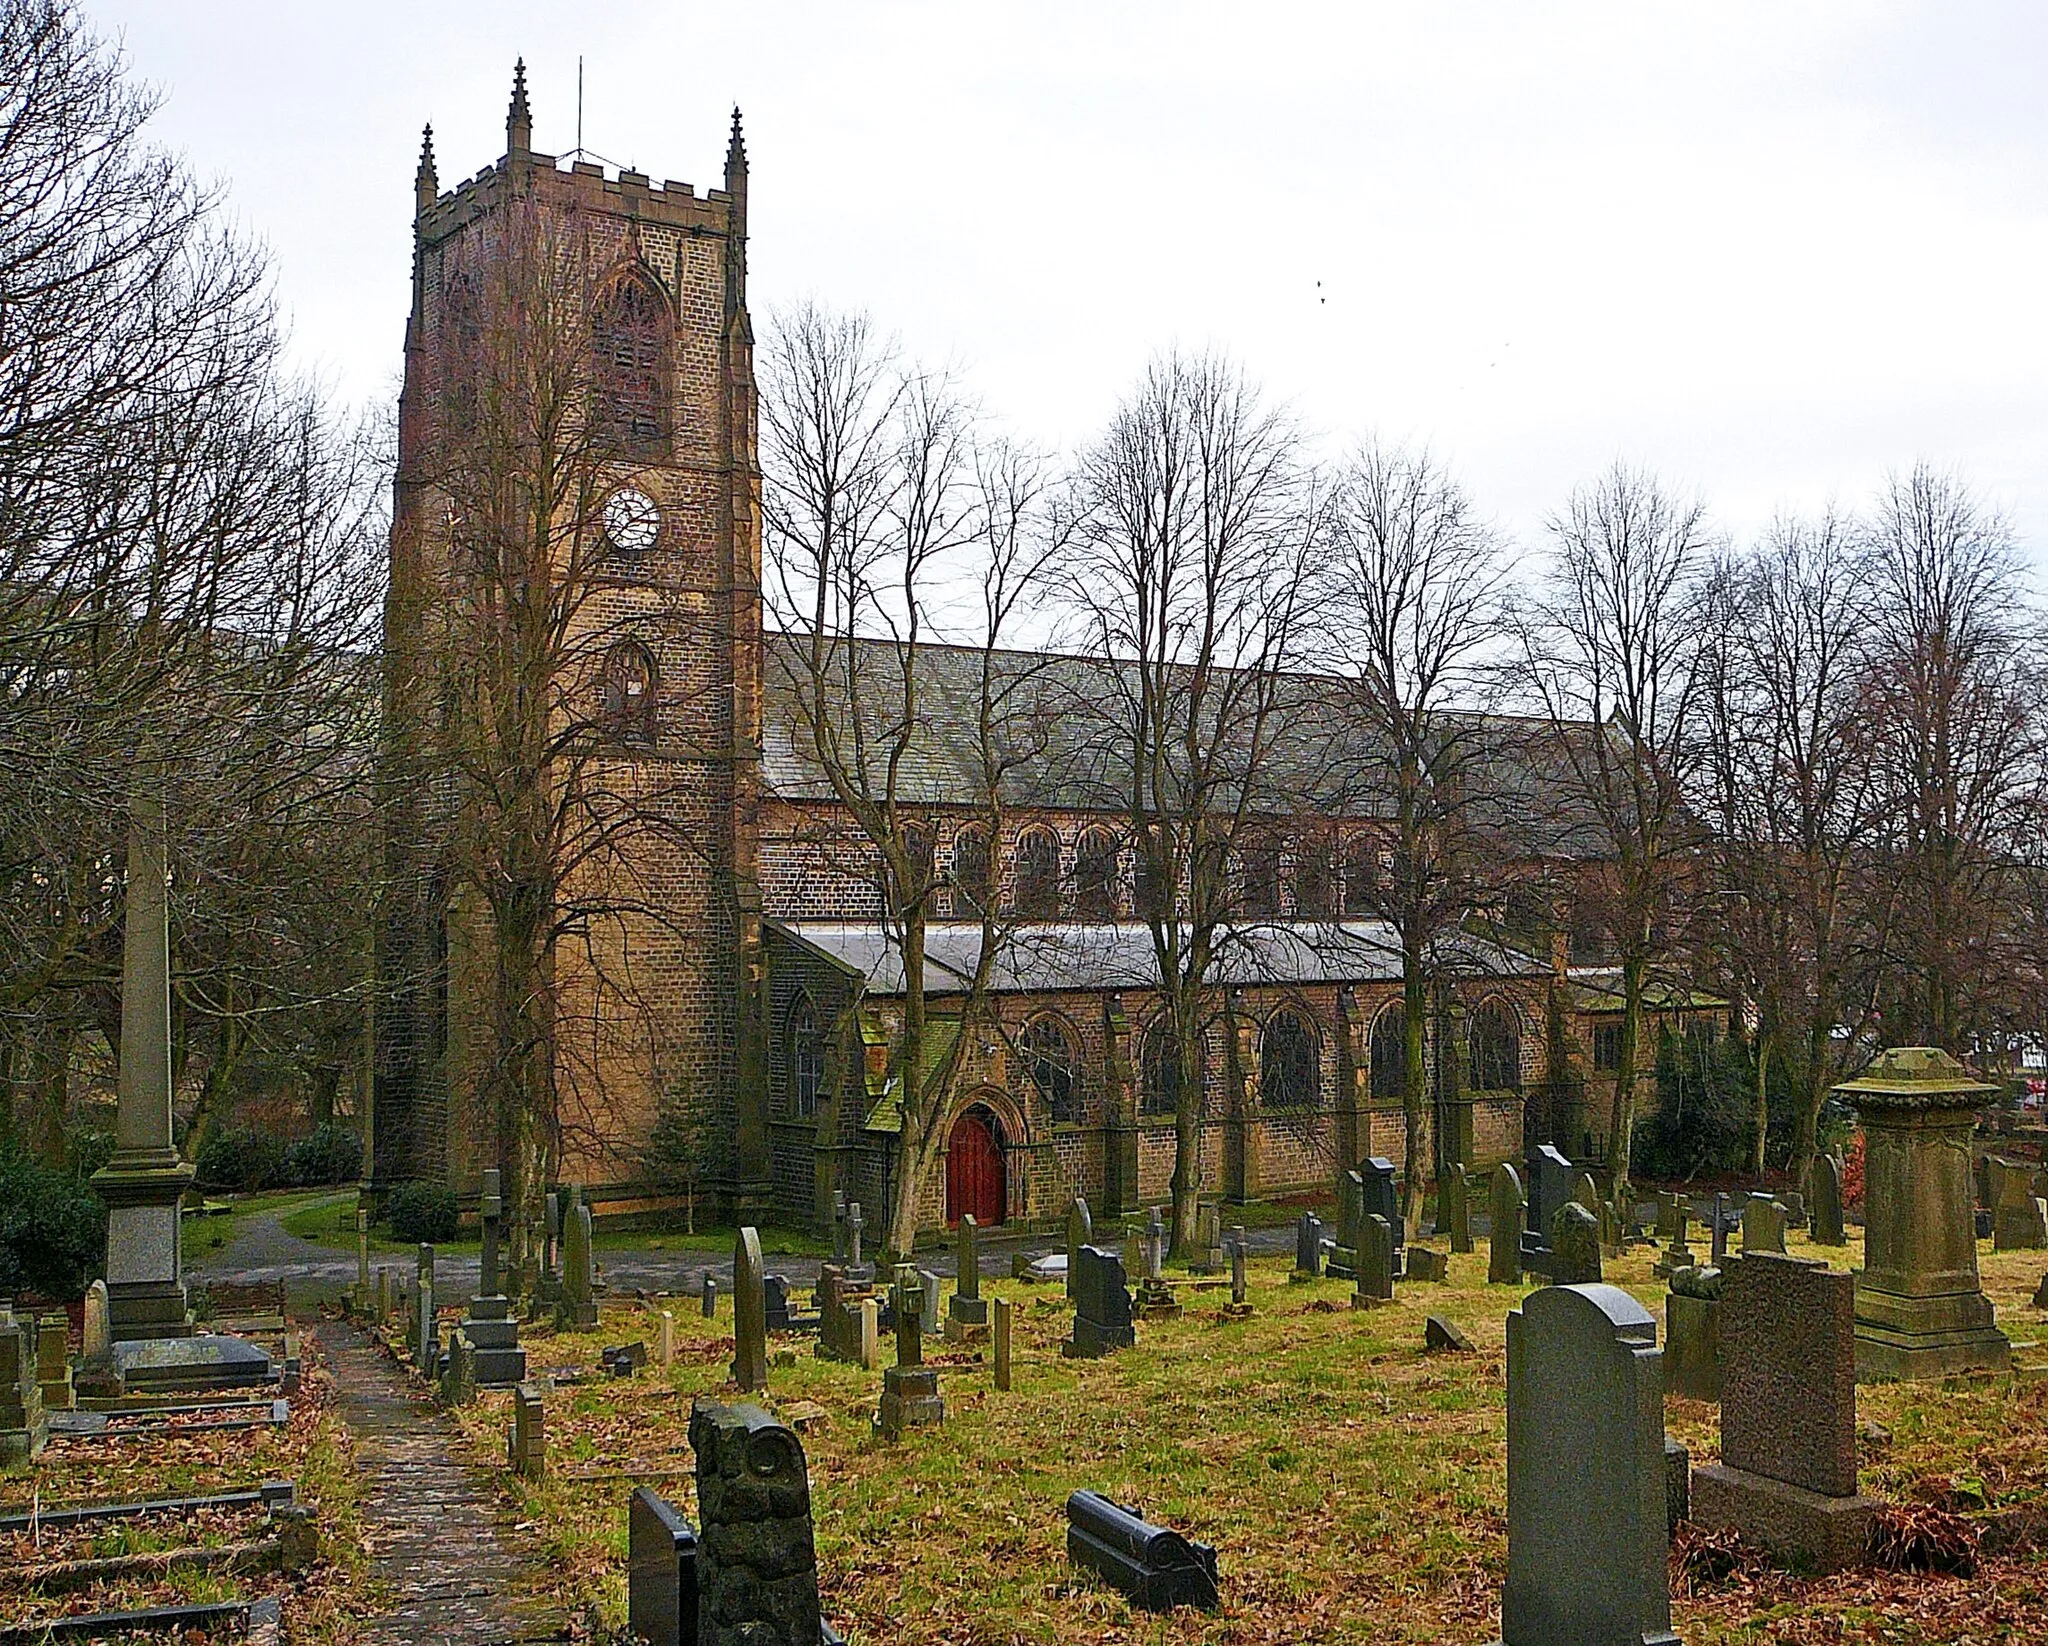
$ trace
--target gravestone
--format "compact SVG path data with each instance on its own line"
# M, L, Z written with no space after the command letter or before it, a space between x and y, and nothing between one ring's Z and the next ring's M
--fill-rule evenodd
M1803 1570L1831 1572L1862 1560L1877 1504L1858 1493L1855 1381L1854 1277L1816 1261L1749 1253L1733 1265L1724 1285L1720 1463L1695 1469L1692 1487L1693 1519L1703 1527L1729 1530Z
M865 1226L861 1204L855 1201L849 1203L846 1216L847 1258L845 1265L846 1280L853 1285L872 1287L876 1277L873 1263L863 1260L863 1235Z
M440 1377L441 1398L446 1405L453 1407L469 1404L475 1400L478 1386L475 1348L458 1322L450 1332L448 1350L442 1362Z
M1232 1311L1247 1314L1251 1311L1248 1296L1247 1249L1245 1231L1240 1227L1234 1227L1231 1232L1229 1246L1232 1282Z
M1607 1285L1556 1285L1532 1292L1507 1318L1507 1436L1508 1564L1501 1609L1503 1646L1679 1646L1670 1626L1660 1358L1653 1319L1628 1293Z
M697 1646L817 1646L823 1636L806 1459L798 1436L754 1405L727 1405L700 1396L692 1410L688 1439L696 1457L696 1479L701 1528L697 1562Z
M1065 1287L1068 1297L1074 1297L1076 1288L1075 1275L1079 1249L1092 1243L1093 1237L1092 1219L1086 1199L1077 1194L1071 1201L1066 1220L1066 1252L1068 1261Z
M1335 1242L1328 1255L1325 1272L1330 1279L1356 1280L1357 1253L1364 1213L1365 1188L1363 1174L1355 1168L1340 1174L1338 1184L1338 1223Z
M1993 1214L1993 1251L2048 1248L2048 1202L2033 1197L2029 1183L2023 1181L2016 1186L2009 1183Z
M1688 1243L1690 1209L1682 1197L1671 1196L1663 1210L1666 1226L1666 1245L1652 1271L1660 1278L1667 1278L1681 1268L1693 1266L1697 1260Z
M700 1309L703 1319L714 1319L717 1313L718 1283L716 1276L708 1270L700 1275Z
M518 1346L518 1327L509 1297L503 1294L500 1271L500 1247L503 1213L500 1171L496 1168L483 1169L480 1202L482 1249L478 1294L472 1300L460 1330L474 1350L474 1377L478 1387L501 1388L514 1386L526 1376L526 1352Z
M1371 1157L1361 1168L1361 1217L1380 1216L1387 1221L1393 1239L1392 1272L1395 1277L1402 1275L1405 1240L1405 1221L1401 1212L1397 1169L1392 1161L1383 1157Z
M1067 1358L1095 1358L1135 1344L1134 1309L1121 1261L1115 1253L1095 1247L1083 1247L1076 1270L1075 1314L1072 1335L1061 1351Z
M430 1265L426 1276L417 1285L413 1337L416 1369L426 1378L438 1377L440 1358L439 1324L435 1298L435 1286Z
M100 1370L110 1361L112 1341L109 1314L109 1296L105 1280L95 1279L87 1289L84 1308L82 1346L82 1362L87 1370Z
M1425 1353L1476 1353L1475 1347L1467 1335L1457 1326L1442 1316L1430 1315L1425 1320Z
M750 1226L742 1226L737 1232L734 1253L734 1296L735 1353L731 1368L732 1381L741 1391L750 1393L764 1390L767 1385L767 1350L763 1269L758 1232Z
M1012 1357L1013 1305L1008 1298L998 1297L993 1300L994 1387L999 1391L1009 1392L1012 1382Z
M1321 1273L1324 1226L1320 1218L1309 1212L1303 1212L1297 1220L1295 1262L1290 1278L1297 1280L1317 1278Z
M74 1404L73 1374L68 1352L69 1317L61 1312L43 1315L38 1322L36 1337L39 1387L44 1411L49 1412L72 1410Z
M1785 1208L1769 1195L1753 1193L1744 1208L1741 1221L1742 1253L1765 1252L1783 1255L1785 1251L1785 1237L1788 1220Z
M537 1480L547 1473L547 1410L539 1384L522 1383L512 1385L512 1431L506 1435L506 1467L523 1480Z
M1676 1232L1675 1215L1682 1203L1682 1197L1668 1191L1660 1190L1655 1192L1654 1203L1656 1208L1655 1237L1658 1242L1662 1243L1671 1240Z
M562 1297L556 1311L557 1330L587 1332L597 1330L598 1322L593 1264L591 1211L578 1195L564 1212Z
M1685 1446L1668 1433L1664 1436L1667 1539L1675 1539L1679 1526L1690 1518L1691 1478L1689 1454Z
M1521 1237L1521 1269L1548 1277L1552 1273L1550 1236L1559 1208L1572 1200L1576 1186L1574 1167L1553 1144L1541 1144L1528 1158L1529 1176L1526 1188L1526 1228Z
M1597 1217L1602 1207L1602 1200L1597 1181L1590 1172L1582 1172L1575 1177L1572 1198Z
M1444 1214L1439 1219L1441 1231L1448 1235L1451 1252L1463 1254L1474 1251L1470 1212L1470 1184L1465 1166L1454 1163L1447 1168L1439 1187L1440 1201Z
M1551 1227L1550 1277L1555 1285L1598 1284L1602 1278L1602 1249L1599 1236L1599 1225L1594 1213L1573 1199L1558 1208Z
M956 1289L948 1305L945 1335L948 1341L964 1345L987 1341L989 1326L988 1302L981 1295L977 1221L970 1212L961 1218L956 1243Z
M935 1338L941 1335L942 1327L942 1316L939 1277L933 1271L921 1271L922 1286L920 1294L923 1316L922 1326L925 1334Z
M1511 1163L1503 1162L1496 1168L1492 1179L1491 1216L1489 1242L1489 1284L1519 1284L1522 1278L1521 1258L1522 1234L1526 1203L1519 1174Z
M1448 1279L1448 1255L1429 1247L1411 1245L1407 1250L1405 1279L1426 1283L1445 1283Z
M844 1191L834 1190L832 1198L832 1261L843 1266L848 1259L846 1220L847 1206Z
M1134 1313L1137 1319L1171 1318L1181 1313L1181 1304L1164 1278L1163 1267L1167 1238L1159 1208L1153 1207L1145 1240L1146 1258L1145 1274L1137 1289Z
M897 1363L885 1369L875 1426L884 1439L895 1442L907 1428L944 1425L944 1405L938 1389L938 1369L922 1364L922 1338L925 1328L924 1293L929 1280L909 1264L899 1265L891 1292L892 1309L896 1325Z
M1719 1401L1722 1387L1719 1340L1722 1271L1717 1268L1688 1266L1673 1272L1666 1300L1667 1320L1664 1367L1667 1392L1709 1402Z
M658 1646L695 1646L699 1637L698 1542L697 1533L674 1507L647 1486L636 1487L629 1501L628 1637Z
M32 1320L17 1318L10 1299L0 1299L0 1474L25 1469L42 1453L48 1437L48 1419L42 1404L37 1361L36 1331Z
M659 1310L656 1315L655 1358L657 1365L666 1368L672 1366L675 1358L675 1319L673 1313L667 1310Z
M357 1277L352 1301L354 1309L359 1312L367 1307L370 1288L369 1236L369 1214L367 1208L359 1207L355 1213L355 1227L357 1246Z
M1725 1192L1717 1192L1714 1197L1711 1211L1710 1254L1712 1266L1719 1267L1724 1264L1727 1254L1727 1235L1730 1224L1729 1199Z
M1366 1217L1362 1231L1357 1273L1351 1305L1355 1309L1375 1308L1391 1303L1394 1296L1394 1231L1386 1218L1375 1212Z
M1090 1570L1123 1592L1133 1605L1158 1612L1189 1605L1213 1611L1219 1603L1216 1549L1145 1521L1136 1508L1116 1504L1096 1492L1081 1490L1069 1495L1067 1549L1072 1564Z
M871 1294L858 1301L858 1340L857 1344L859 1363L865 1371L874 1371L880 1367L880 1306L878 1300Z
M1840 1163L1832 1155L1822 1154L1815 1159L1811 1176L1812 1198L1811 1234L1815 1244L1834 1247L1846 1245Z
M1142 1231L1132 1230L1127 1233L1124 1244L1123 1259L1126 1276L1141 1277L1146 1273L1149 1245L1146 1237Z
M1865 1136L1865 1265L1856 1283L1857 1374L1864 1379L1937 1377L1979 1367L2002 1370L2010 1365L2010 1343L1994 1324L1994 1312L1979 1283L1968 1164L1977 1106L1999 1089L1971 1078L1954 1058L1934 1048L1893 1048L1882 1053L1862 1075L1835 1090L1857 1108Z
M1200 1275L1209 1275L1218 1272L1224 1265L1221 1230L1221 1208L1212 1204L1204 1204L1197 1207L1195 1254L1190 1266L1191 1272Z

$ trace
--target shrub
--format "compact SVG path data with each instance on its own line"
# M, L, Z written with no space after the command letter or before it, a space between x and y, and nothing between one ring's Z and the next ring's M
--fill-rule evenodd
M79 1170L53 1168L14 1148L0 1149L0 1296L32 1289L54 1299L78 1298L100 1269L106 1233L106 1210Z
M1664 1032L1658 1042L1655 1103L1637 1124L1632 1146L1631 1175L1643 1181L1678 1181L1743 1169L1752 1137L1755 1065L1745 1046L1734 1036L1709 1037L1697 1029L1681 1035Z
M385 1206L386 1219L392 1238L402 1243L441 1242L452 1240L458 1231L458 1206L454 1191L439 1184L417 1181L399 1185L388 1198Z
M363 1154L360 1136L352 1129L330 1122L317 1128L307 1136L293 1143L284 1153L280 1181L290 1186L314 1187L338 1184L358 1179L361 1171Z
M202 1187L237 1192L252 1192L279 1181L284 1155L282 1143L270 1133L246 1126L214 1129L202 1141L195 1160L198 1182Z

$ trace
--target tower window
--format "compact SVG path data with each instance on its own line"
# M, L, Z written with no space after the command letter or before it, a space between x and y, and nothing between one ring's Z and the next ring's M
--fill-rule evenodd
M656 736L657 673L654 658L646 646L630 639L614 646L607 655L600 684L600 717L604 730L613 737L629 742L652 743Z
M600 435L634 455L657 455L666 449L670 431L667 367L672 328L667 302L644 275L631 272L614 283L599 300L594 323L596 415Z

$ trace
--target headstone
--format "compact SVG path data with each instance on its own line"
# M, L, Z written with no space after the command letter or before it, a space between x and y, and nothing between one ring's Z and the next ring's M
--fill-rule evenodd
M864 1370L873 1371L880 1367L880 1313L878 1300L870 1295L861 1299L858 1305L858 1348L859 1362Z
M0 1474L25 1469L41 1454L48 1437L48 1419L42 1405L37 1362L36 1331L32 1320L16 1317L11 1300L0 1298Z
M1718 1191L1713 1199L1710 1253L1712 1266L1721 1267L1725 1262L1727 1254L1727 1235L1730 1223L1728 1195Z
M752 1226L743 1226L737 1231L734 1254L734 1287L735 1354L731 1369L732 1382L744 1393L759 1392L767 1387L767 1352L763 1266L758 1233Z
M920 1296L923 1315L922 1327L925 1334L935 1338L942 1333L942 1315L939 1277L933 1271L922 1271Z
M416 1369L426 1378L438 1377L440 1358L440 1343L434 1284L430 1274L417 1286L413 1339L415 1345Z
M1519 1174L1511 1163L1503 1162L1496 1169L1492 1178L1489 1284L1519 1284L1522 1277L1521 1258L1523 1226L1526 1204Z
M1721 1461L1693 1471L1693 1519L1703 1527L1734 1530L1781 1561L1825 1574L1862 1560L1877 1504L1858 1493L1855 1400L1854 1276L1819 1263L1772 1254L1747 1254L1731 1267L1724 1289Z
M956 1239L956 1291L948 1303L946 1331L948 1341L966 1345L987 1340L989 1316L988 1301L981 1296L978 1226L971 1212L961 1218Z
M855 1285L872 1285L875 1279L874 1266L863 1259L862 1252L864 1224L861 1205L858 1201L849 1203L846 1220L847 1244L848 1255L845 1267L847 1280Z
M1993 1213L1993 1242L1995 1251L2048 1248L2048 1203L2034 1197L2029 1191L2030 1185L2023 1183L2016 1189L2009 1187Z
M1155 1207L1151 1209L1145 1244L1146 1268L1144 1277L1138 1286L1134 1310L1136 1319L1170 1318L1181 1313L1181 1304L1163 1277L1163 1260L1168 1242L1160 1209Z
M846 1219L847 1206L843 1191L835 1190L833 1194L832 1213L833 1262L843 1266L848 1259Z
M694 1646L699 1638L698 1534L673 1506L647 1486L636 1487L629 1501L628 1638L661 1646Z
M1086 1199L1077 1194L1073 1197L1068 1210L1066 1224L1066 1249L1068 1261L1066 1284L1067 1296L1075 1296L1075 1275L1079 1250L1093 1242L1092 1218Z
M543 1197L544 1241L544 1267L552 1274L559 1266L562 1231L562 1195L551 1190Z
M1838 1247L1846 1244L1840 1163L1831 1155L1822 1154L1815 1159L1811 1175L1812 1195L1811 1230L1813 1241L1819 1245Z
M1123 1259L1126 1276L1141 1277L1146 1273L1149 1245L1144 1232L1133 1230L1127 1233L1124 1244Z
M590 1208L580 1200L580 1196L565 1210L563 1253L562 1299L557 1307L556 1322L558 1330L584 1332L595 1331L598 1326L592 1247L592 1224Z
M1722 1270L1710 1267L1686 1267L1673 1272L1666 1300L1667 1324L1664 1367L1667 1392L1693 1399L1715 1403L1722 1395L1719 1331Z
M926 1326L925 1293L931 1277L921 1275L911 1264L898 1265L891 1297L897 1340L897 1364L884 1369L882 1390L875 1427L887 1441L895 1441L909 1428L944 1424L944 1404L938 1390L938 1369L923 1364L922 1339Z
M718 1285L716 1276L707 1270L700 1275L700 1309L704 1319L714 1319L717 1311Z
M69 1318L62 1312L43 1315L37 1325L37 1373L43 1407L46 1412L71 1410L74 1404L73 1376L68 1351Z
M1681 1268L1693 1266L1697 1261L1688 1244L1689 1208L1681 1197L1668 1197L1668 1220L1665 1249L1654 1266L1654 1271L1659 1277L1667 1278Z
M755 1406L722 1404L700 1397L692 1410L688 1441L696 1455L696 1484L702 1527L698 1555L698 1646L814 1646L823 1638L807 1467L799 1436Z
M671 1367L675 1358L675 1319L673 1313L667 1310L659 1310L656 1316L655 1358L658 1365L664 1368Z
M1670 1626L1660 1359L1653 1319L1633 1297L1613 1286L1567 1284L1538 1289L1507 1317L1508 1566L1501 1607L1503 1646L1679 1646Z
M1364 1211L1365 1187L1362 1173L1355 1168L1341 1173L1338 1182L1338 1225L1335 1244L1330 1250L1325 1271L1330 1279L1355 1280L1358 1248Z
M1856 1283L1857 1370L1860 1377L1928 1378L1981 1367L2002 1370L2010 1365L2010 1343L1994 1324L1994 1312L1979 1283L1968 1166L1977 1107L1999 1088L1973 1080L1954 1058L1934 1048L1894 1048L1882 1053L1864 1074L1835 1089L1857 1107L1865 1138L1865 1266Z
M1573 1200L1577 1183L1573 1166L1554 1145L1542 1144L1529 1156L1526 1229L1522 1239L1521 1268L1549 1277L1552 1272L1550 1238L1559 1207Z
M1072 1564L1092 1571L1123 1592L1134 1605L1163 1612L1179 1606L1195 1606L1213 1610L1219 1603L1217 1562L1215 1548L1146 1522L1136 1509L1116 1504L1095 1492L1082 1490L1070 1494L1067 1504L1069 1558Z
M1385 1217L1371 1212L1364 1221L1357 1272L1351 1304L1354 1309L1368 1309L1392 1303L1394 1294L1394 1230Z
M1442 1316L1430 1315L1425 1320L1425 1353L1476 1353L1475 1347L1462 1330Z
M1212 1205L1203 1206L1198 1213L1198 1247L1195 1273L1215 1274L1224 1267L1226 1256L1223 1243L1220 1206Z
M482 1173L480 1216L483 1237L478 1295L473 1298L459 1330L474 1351L473 1368L476 1385L488 1388L511 1388L526 1377L526 1351L518 1346L518 1325L510 1299L504 1294L500 1281L500 1243L504 1212L499 1168L485 1168Z
M1008 1298L998 1297L993 1300L994 1386L998 1391L1008 1392L1012 1384L1012 1357L1013 1305Z
M1241 1227L1233 1227L1229 1241L1232 1281L1232 1308L1241 1311L1248 1311L1250 1307L1248 1299L1248 1262L1245 1232Z
M2038 1285L2032 1301L2032 1306L2038 1310L2048 1310L2048 1274L2044 1274L2042 1281Z
M1574 1181L1573 1198L1582 1206L1597 1217L1603 1203L1597 1181L1590 1172L1580 1172Z
M452 1407L469 1404L475 1400L478 1386L476 1351L459 1322L450 1333L448 1350L443 1360L440 1377L441 1395L444 1403Z
M110 1360L112 1343L109 1314L109 1297L106 1281L95 1279L87 1289L85 1299L82 1346L82 1361L89 1370L101 1367Z
M1324 1226L1319 1218L1311 1212L1303 1212L1297 1221L1295 1262L1292 1278L1305 1280L1318 1277L1321 1273Z
M1659 1243L1670 1241L1675 1232L1675 1213L1683 1203L1682 1197L1671 1192L1660 1190L1655 1192L1654 1201L1656 1208L1655 1237Z
M1465 1166L1453 1163L1447 1169L1440 1183L1440 1198L1447 1216L1440 1216L1441 1231L1448 1235L1451 1253L1469 1253L1474 1250L1470 1212L1470 1184Z
M357 1241L357 1257L356 1306L360 1308L367 1305L370 1285L369 1240L369 1214L367 1208L359 1207L354 1215Z
M1753 1252L1767 1252L1784 1255L1787 1220L1785 1208L1768 1194L1752 1194L1743 1210L1741 1228L1743 1256Z
M1405 1279L1428 1283L1443 1283L1448 1281L1448 1255L1432 1248L1412 1244L1407 1250Z
M1575 1199L1559 1207L1551 1227L1550 1277L1554 1284L1570 1286L1596 1284L1602 1280L1602 1250L1599 1238L1599 1226L1595 1215Z
M547 1407L541 1396L541 1385L521 1383L512 1385L512 1431L506 1435L506 1466L523 1480L537 1480L547 1473Z
M1397 1278L1402 1274L1405 1239L1405 1221L1401 1212L1397 1169L1392 1161L1383 1157L1371 1157L1360 1169L1363 1217L1380 1216L1387 1221L1393 1239L1392 1272Z
M1061 1351L1069 1358L1095 1358L1135 1344L1134 1311L1121 1260L1115 1253L1094 1247L1083 1247L1076 1271L1075 1314L1072 1335Z
M1684 1445L1667 1432L1664 1437L1665 1468L1666 1518L1667 1539L1675 1539L1679 1526L1690 1519L1690 1497L1691 1475L1689 1453Z

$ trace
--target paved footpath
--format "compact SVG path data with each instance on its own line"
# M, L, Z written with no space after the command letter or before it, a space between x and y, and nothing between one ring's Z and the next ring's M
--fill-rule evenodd
M488 1487L450 1455L448 1423L408 1378L357 1329L330 1320L318 1328L338 1385L342 1413L353 1431L372 1548L372 1574L396 1607L386 1615L366 1620L352 1639L374 1646L422 1646L498 1646L563 1639L561 1620L512 1594L524 1563L499 1537Z

